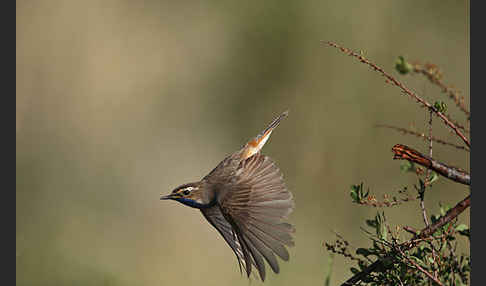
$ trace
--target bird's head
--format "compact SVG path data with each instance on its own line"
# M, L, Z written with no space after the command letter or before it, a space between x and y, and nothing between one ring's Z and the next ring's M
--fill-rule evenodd
M198 208L203 208L208 206L210 202L207 202L207 195L204 194L204 190L202 186L199 182L194 183L190 183L179 186L173 190L170 194L161 196L160 200L168 200L168 199L177 201L191 207Z

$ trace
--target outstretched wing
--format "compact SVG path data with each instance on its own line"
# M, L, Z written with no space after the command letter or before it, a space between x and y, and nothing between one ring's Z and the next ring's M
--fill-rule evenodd
M232 234L236 236L239 244L238 252L230 245L237 254L238 260L244 260L247 274L250 275L252 265L256 266L262 280L265 279L265 259L275 273L279 273L279 266L275 254L285 261L289 260L289 254L285 246L293 246L294 244L291 234L295 231L293 226L284 221L293 209L294 204L292 194L287 190L281 173L272 160L268 157L258 153L242 162L231 182L226 189L221 191L218 197L218 202L222 215L231 227Z

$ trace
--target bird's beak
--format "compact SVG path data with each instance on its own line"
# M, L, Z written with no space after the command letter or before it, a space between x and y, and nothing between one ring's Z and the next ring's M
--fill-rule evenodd
M173 198L172 194L167 194L169 195L162 195L160 198L160 200L165 200L172 199Z

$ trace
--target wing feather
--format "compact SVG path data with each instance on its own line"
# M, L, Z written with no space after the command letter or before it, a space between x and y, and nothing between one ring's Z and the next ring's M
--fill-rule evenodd
M287 190L280 171L269 157L257 153L242 162L229 186L221 192L218 198L219 207L223 215L235 231L238 240L243 254L245 265L255 265L263 281L265 277L265 266L263 262L263 257L275 273L279 273L279 266L275 254L284 260L288 260L289 256L286 246L294 246L291 234L296 230L292 226L284 221L294 208L293 195Z
M222 235L224 239L233 251L236 256L240 269L240 273L242 266L246 271L251 270L251 263L247 267L245 257L241 246L232 227L224 217L217 205L212 207L208 208L201 209L202 214L215 229Z

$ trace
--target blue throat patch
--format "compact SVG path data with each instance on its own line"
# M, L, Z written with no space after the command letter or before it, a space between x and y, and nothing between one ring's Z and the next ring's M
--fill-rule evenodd
M177 198L173 200L175 200L183 204L191 207L200 209L207 208L214 206L216 202L216 200L213 200L211 203L207 204L202 204L190 199L184 198Z

